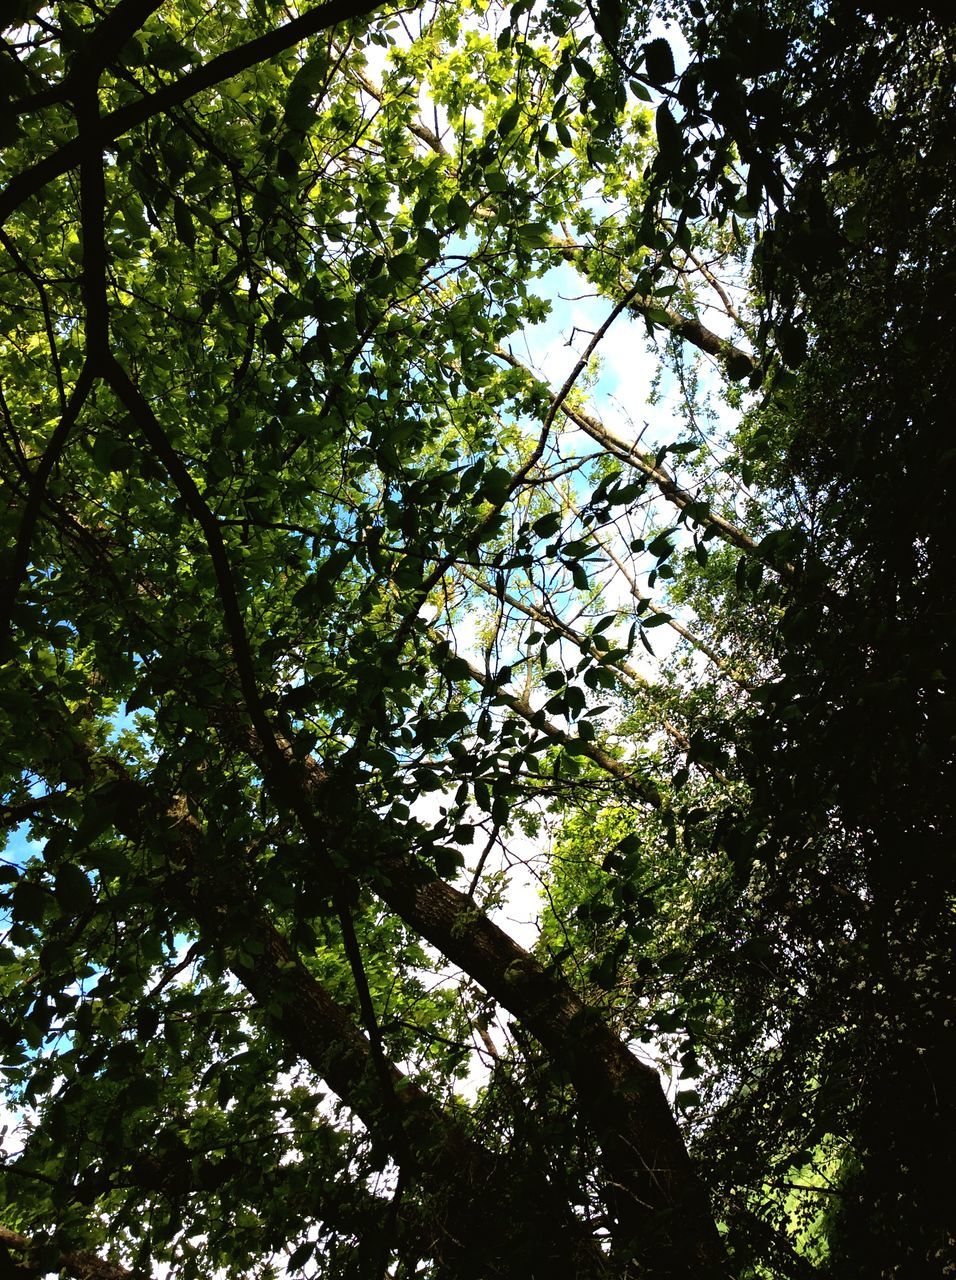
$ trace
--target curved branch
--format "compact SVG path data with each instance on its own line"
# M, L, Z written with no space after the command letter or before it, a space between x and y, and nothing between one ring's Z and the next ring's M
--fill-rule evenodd
M12 260L17 271L32 283L37 291L55 380L59 396L61 413L65 412L67 400L58 352L53 318L47 294L46 284L42 276L29 265L5 230L0 227L0 243Z

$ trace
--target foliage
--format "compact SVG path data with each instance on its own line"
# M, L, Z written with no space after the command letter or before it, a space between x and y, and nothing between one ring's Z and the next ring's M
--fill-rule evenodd
M954 241L952 33L938 10L706 0L663 6L458 0L409 9L337 0L294 14L273 3L19 4L4 35L0 375L5 557L2 602L2 1066L17 1133L0 1169L0 1243L19 1271L117 1279L169 1263L178 1274L485 1277L942 1276L952 1252L953 1110L943 1073L952 1053L953 535L950 508ZM655 362L657 417L648 434L613 423L600 364L612 326ZM560 317L569 279L597 316L552 381L520 353ZM508 932L511 915L541 914L528 950Z

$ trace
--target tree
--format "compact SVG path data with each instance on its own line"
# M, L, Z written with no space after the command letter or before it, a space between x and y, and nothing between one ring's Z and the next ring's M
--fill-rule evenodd
M18 835L5 869L4 1050L10 1100L31 1113L25 1141L0 1172L5 1257L16 1271L115 1276L169 1262L179 1271L466 1277L941 1274L949 1245L948 995L951 811L939 788L952 769L948 491L944 344L952 329L951 35L940 16L695 1L677 13L690 44L682 74L644 6L438 4L406 10L333 0L290 18L282 6L117 3L19 7L2 46L8 97L3 173L3 483L9 544L3 592L4 825ZM679 400L671 438L647 446L607 425L584 393L609 330L638 320ZM548 315L559 263L600 301L603 315L558 387L519 358L522 334ZM551 850L535 857L548 899L539 939L526 951L494 919L511 892L498 850L521 835ZM919 1185L919 1207L899 1203L898 1165ZM682 1078L672 1107L658 1068ZM678 648L650 664L664 628ZM828 84L835 53L846 66L843 88Z

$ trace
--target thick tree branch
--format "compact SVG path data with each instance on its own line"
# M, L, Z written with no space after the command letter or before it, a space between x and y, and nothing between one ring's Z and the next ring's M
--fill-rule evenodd
M658 298L638 297L631 309L650 322L659 324L701 351L718 359L738 378L757 369L756 361L751 355L728 340L721 337L709 329L696 317L684 315L665 305Z
M95 86L82 88L75 104L81 150L80 177L80 206L83 256L82 292L84 309L87 359L98 375L105 370L109 348L109 314L106 286L106 270L107 262L105 236L106 198L104 165L102 151L96 139L99 116L98 96Z
M101 73L142 26L151 14L161 7L162 0L119 0L100 23L86 34L82 47L72 55L67 73L60 81L43 90L11 103L8 108L17 115L29 114L49 106L70 101L81 87L94 87Z
M423 142L435 153L443 156L447 155L447 151L438 135L424 124L420 119L408 120L407 127L409 132ZM348 70L355 81L374 99L380 104L384 103L386 95L383 90L372 81L359 68L353 67Z
M64 82L64 92L69 95L75 82L94 84L102 73L152 14L161 7L163 0L119 0L102 20L86 37L83 46L72 58L68 74Z
M629 294L628 311L644 319L651 327L658 325L694 346L699 350L720 360L734 377L740 378L756 369L757 363L753 356L707 328L697 317L684 314L668 306L662 299L640 294L635 289ZM553 237L553 244L566 260L573 262L582 255L583 247L568 238Z
M634 1255L650 1264L651 1275L714 1277L725 1275L725 1259L705 1200L656 1073L632 1055L594 1009L584 1004L560 977L550 973L483 914L466 895L440 880L425 880L411 859L395 851L382 855L383 874L375 889L391 908L473 978L543 1044L555 1064L567 1071L600 1143L609 1180L622 1192L616 1199L619 1238Z

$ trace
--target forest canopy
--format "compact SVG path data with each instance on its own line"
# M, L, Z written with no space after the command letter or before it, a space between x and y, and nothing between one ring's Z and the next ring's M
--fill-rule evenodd
M0 1252L4 1276L128 1280L139 1276L607 1280L943 1277L956 1257L952 994L956 581L952 435L956 197L954 32L941 3L832 0L430 0L429 4L19 0L6 6L0 53L0 831L0 1065L4 1088Z

